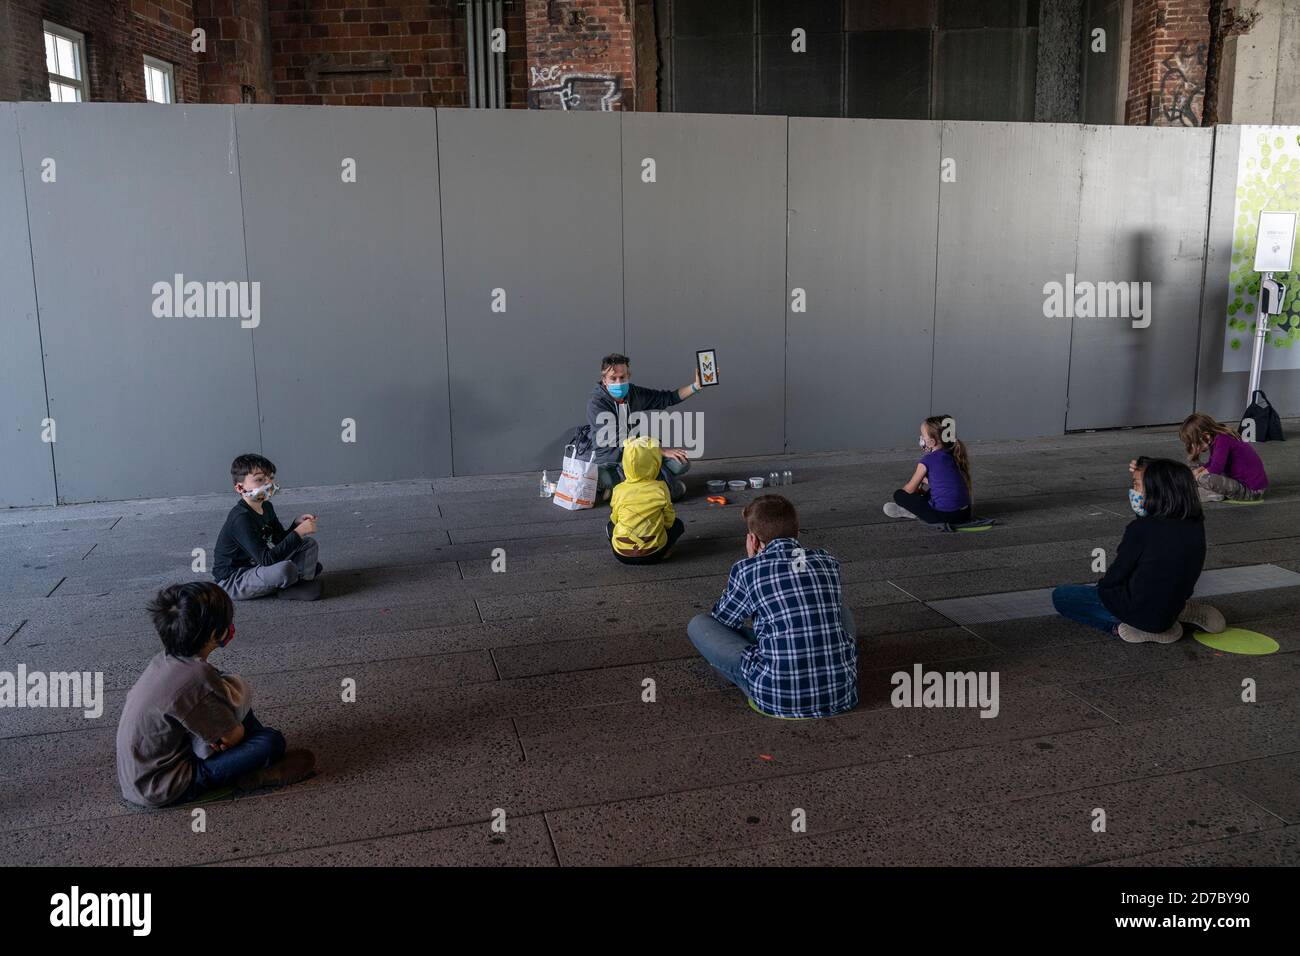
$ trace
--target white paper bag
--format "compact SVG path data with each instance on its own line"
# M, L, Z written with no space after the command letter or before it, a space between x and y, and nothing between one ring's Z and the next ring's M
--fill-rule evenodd
M593 509L598 485L598 467L594 460L594 449L589 459L584 461L576 456L576 446L568 445L565 449L565 454L562 473L553 496L554 504L569 510Z

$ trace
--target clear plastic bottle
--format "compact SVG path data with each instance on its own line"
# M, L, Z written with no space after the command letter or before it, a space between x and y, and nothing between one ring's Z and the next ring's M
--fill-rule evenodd
M548 480L547 471L543 470L540 481L540 497L545 498L551 497L550 485Z
M778 472L774 471L769 473L767 480L767 487L777 487L780 483L780 475Z
M784 470L782 478L782 485L792 485L794 481L792 470Z

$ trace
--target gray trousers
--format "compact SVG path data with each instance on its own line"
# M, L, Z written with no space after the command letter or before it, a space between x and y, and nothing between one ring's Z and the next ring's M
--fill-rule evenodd
M267 566L256 566L238 571L220 584L233 600L246 600L264 597L302 581L315 579L319 548L314 536L306 536L299 547L285 560Z
M598 464L598 491L603 491L612 488L624 480L621 471L621 463ZM661 467L660 478L668 484L671 492L673 480L688 472L690 468L690 461L680 462L675 459L665 458ZM679 496L675 496L673 500L678 500Z

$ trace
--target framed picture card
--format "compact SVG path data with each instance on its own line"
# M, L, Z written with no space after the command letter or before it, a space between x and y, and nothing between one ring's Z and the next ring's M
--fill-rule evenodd
M1296 231L1296 212L1260 212L1254 267L1255 272L1287 272L1291 271Z
M697 367L701 387L705 387L718 384L718 371L715 350L697 350Z

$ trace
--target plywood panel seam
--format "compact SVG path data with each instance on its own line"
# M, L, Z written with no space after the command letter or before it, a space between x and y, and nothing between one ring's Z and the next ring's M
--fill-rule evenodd
M25 161L23 156L21 124L18 119L18 110L11 108L10 112L13 117L24 206L24 227L27 235L29 260L38 344L46 418L50 417L48 376L46 371L44 345L41 324L39 290L36 281L34 250L32 245L30 203L27 194L27 182ZM58 473L55 454L55 442L50 440L49 445L54 498L54 505L60 503L58 487Z
M244 208L243 165L239 152L237 125L235 119L235 111L233 105L228 107L230 118L229 135L231 139L230 151L236 158L236 169L240 201L240 233L243 244L245 275L245 282L252 283L248 257L247 221ZM252 366L253 394L258 434L258 453L265 454L260 390L255 345L255 330L249 329L249 343Z

